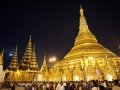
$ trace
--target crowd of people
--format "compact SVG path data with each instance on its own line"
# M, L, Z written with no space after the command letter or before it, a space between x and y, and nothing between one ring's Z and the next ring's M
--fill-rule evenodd
M25 90L120 90L120 80L108 81L107 80L103 81L92 80L90 81L71 81L67 82L63 81L57 82L44 82L46 81L42 82L34 82L36 81L30 82L11 82L12 89L10 90L17 90L18 87L24 87Z

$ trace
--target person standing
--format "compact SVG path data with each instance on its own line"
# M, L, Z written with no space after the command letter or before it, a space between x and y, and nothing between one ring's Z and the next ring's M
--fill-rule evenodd
M98 86L98 85L97 81L94 81L93 79L93 86L91 90L100 90Z
M49 82L46 82L46 86L47 90L49 90Z
M58 83L58 84L56 88L56 90L64 90L64 87L63 82L62 82Z
M41 90L47 90L46 84L47 83L43 82Z
M99 89L102 90L106 90L106 88L104 87L102 82L99 82Z
M40 90L40 82L38 82L37 85L37 90Z
M113 85L112 90L120 90L120 86L119 88L118 83L119 85L118 80L114 80L114 87Z
M110 81L109 80L106 84L107 86L106 90L112 90L112 85Z
M35 82L32 82L32 90L35 90Z
M11 90L15 90L16 88L16 84L14 84L11 89Z

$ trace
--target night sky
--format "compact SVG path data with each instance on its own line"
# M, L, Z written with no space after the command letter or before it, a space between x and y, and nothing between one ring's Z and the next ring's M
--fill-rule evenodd
M79 19L80 15L79 13L80 5L81 3L84 10L84 14L86 18L89 28L91 31L96 37L99 43L110 50L116 54L120 56L120 51L118 47L119 46L120 38L120 0L89 0L85 2L85 0L83 0L84 2L76 0L69 0L69 2L64 0L47 0L43 1L39 0L39 2L33 0L33 2L27 1L22 2L21 0L15 0L18 2L11 2L12 0L7 1L3 0L0 0L0 53L3 49L5 50L4 57L4 69L7 68L11 60L12 60L12 56L9 55L13 53L14 53L16 45L18 45L18 49L19 61L20 61L22 57L27 46L30 34L32 35L32 43L36 45L36 49L37 61L39 65L40 68L42 64L45 51L47 56L47 62L51 57L55 56L58 60L61 60L70 50L73 47L75 39L78 33L79 29Z

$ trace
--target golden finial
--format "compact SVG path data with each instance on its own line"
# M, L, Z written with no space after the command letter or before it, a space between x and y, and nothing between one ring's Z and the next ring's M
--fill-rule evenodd
M46 62L46 53L45 51L44 59Z
M83 11L81 3L80 6L80 14L83 15Z
M82 8L82 4L80 4L80 10Z
M30 36L29 40L31 43L31 33Z
M4 51L4 49L1 53L1 54L3 58Z
M33 51L34 53L35 51L35 44L34 42Z
M16 45L16 51L15 49L16 53L18 49L18 45Z

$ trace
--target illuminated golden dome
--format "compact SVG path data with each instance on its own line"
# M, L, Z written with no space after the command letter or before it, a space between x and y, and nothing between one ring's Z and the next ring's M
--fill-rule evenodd
M82 6L80 9L80 19L79 32L75 40L74 46L66 56L65 56L63 60L67 58L67 59L69 58L73 58L73 59L77 57L86 56L92 56L90 55L94 56L92 55L99 57L97 56L101 57L104 56L105 58L105 54L109 54L108 56L109 58L109 56L116 57L118 56L116 55L107 49L102 46L102 45L98 43L96 38L90 31L87 24L83 11L84 12L83 8L82 10Z
M63 59L58 62L58 66L60 67L63 72L63 76L62 76L63 78L65 74L67 78L66 67L66 63L65 63L67 60L67 66L69 69L69 76L70 74L72 78L66 79L69 80L76 80L75 77L79 77L79 80L90 80L90 78L95 79L99 79L99 80L103 79L107 79L109 74L110 75L111 75L113 79L116 79L116 72L120 71L119 70L119 66L120 60L118 56L107 49L100 44L98 42L95 36L91 33L89 29L83 12L85 12L84 11L81 6L80 11L80 17L79 32L75 40L74 46L73 47ZM99 74L101 76L96 76ZM57 64L54 66L57 67ZM76 72L77 70L77 74Z

